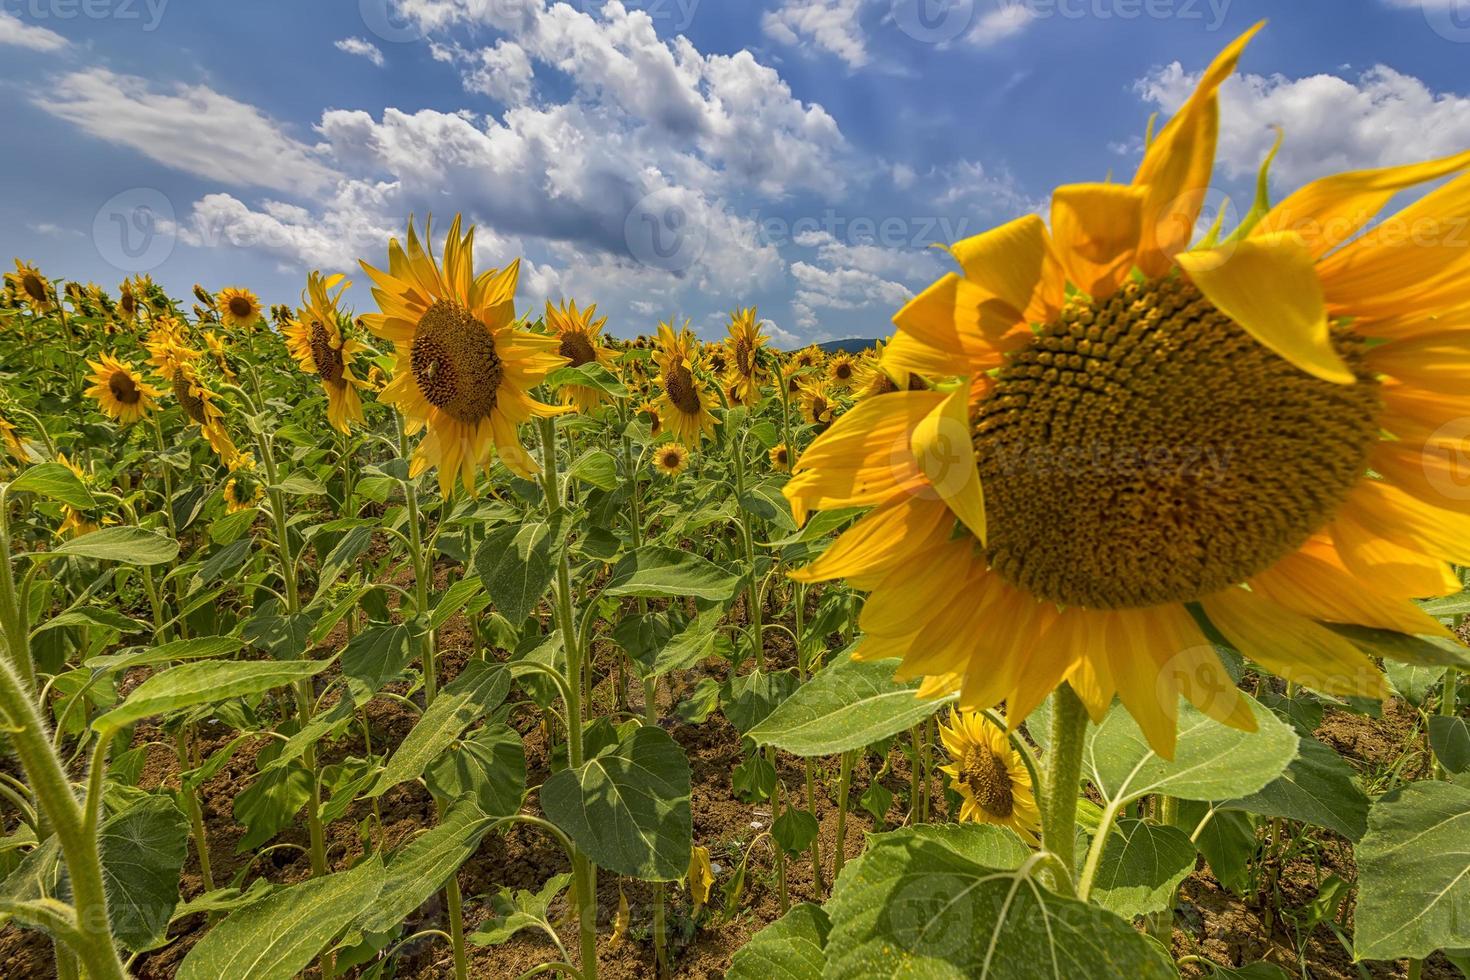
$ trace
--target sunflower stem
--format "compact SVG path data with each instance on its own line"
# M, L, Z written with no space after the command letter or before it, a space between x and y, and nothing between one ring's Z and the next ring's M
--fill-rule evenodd
M857 750L841 754L839 792L834 861L833 880L835 884L843 868L845 856L845 841L846 821L851 784L852 772L855 763Z
M1042 811L1043 845L1046 850L1056 855L1069 872L1076 867L1075 846L1078 789L1081 778L1082 755L1087 719L1084 705L1069 685L1063 682L1053 694L1050 738L1046 763Z

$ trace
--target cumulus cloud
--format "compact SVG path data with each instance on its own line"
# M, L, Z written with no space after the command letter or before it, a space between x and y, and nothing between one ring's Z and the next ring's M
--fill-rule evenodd
M824 333L832 333L831 317L821 311L836 311L836 321L843 327L835 333L846 337L884 335L888 332L886 318L944 271L944 265L933 252L866 241L842 241L828 229L804 231L795 236L794 244L814 251L813 261L794 261L790 271L797 287L793 304L799 328L810 331L825 327ZM866 311L860 319L850 315L856 311Z
M1230 177L1254 176L1274 141L1276 125L1284 128L1286 141L1272 168L1273 180L1282 190L1290 190L1316 177L1339 171L1380 167L1446 155L1470 146L1470 97L1434 91L1418 78L1378 64L1351 80L1326 73L1295 79L1280 75L1236 75L1221 88L1221 127L1218 155L1220 169ZM1168 114L1178 110L1199 79L1175 63L1151 73L1136 84L1142 98Z
M762 29L772 40L789 45L808 43L838 57L851 68L861 68L869 63L870 57L859 15L867 0L785 0L780 6L763 14Z
M296 192L320 190L330 185L338 174L311 148L285 134L280 125L256 108L219 93L205 85L174 85L159 90L140 77L118 74L100 67L69 73L33 99L38 106L102 140L129 147L166 166L230 185Z
M14 14L0 7L0 45L15 46L35 51L48 52L57 51L68 47L69 42L61 35L47 28L26 23Z
M360 37L348 37L334 42L334 46L339 50L352 55L365 58L378 67L383 67L385 63L385 58L381 50L374 44Z

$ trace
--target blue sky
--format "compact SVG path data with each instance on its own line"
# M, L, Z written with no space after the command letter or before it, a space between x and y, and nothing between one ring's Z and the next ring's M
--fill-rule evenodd
M659 319L688 316L704 337L718 336L730 308L756 304L780 344L888 334L891 312L948 268L931 244L973 234L1027 210L1042 210L1056 183L1131 176L1150 112L1174 110L1212 54L1256 20L1270 19L1222 93L1222 135L1212 205L1244 200L1277 124L1288 136L1273 177L1278 195L1321 173L1446 154L1470 146L1470 0L571 0L192 0L0 0L0 185L0 252L36 261L52 276L114 285L130 271L145 271L180 296L193 284L250 286L270 302L295 301L308 269L354 272L358 256L380 264L411 213L446 222L458 210L479 224L477 264L491 267L523 255L522 308L568 297L599 304L617 335L651 332ZM348 302L372 306L363 275Z

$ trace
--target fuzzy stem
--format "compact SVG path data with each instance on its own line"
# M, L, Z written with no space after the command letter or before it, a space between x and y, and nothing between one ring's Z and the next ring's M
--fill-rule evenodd
M1081 778L1082 755L1087 722L1085 707L1071 687L1064 682L1053 695L1050 739L1048 749L1042 810L1043 843L1046 850L1056 855L1069 872L1075 867L1075 845L1078 790Z

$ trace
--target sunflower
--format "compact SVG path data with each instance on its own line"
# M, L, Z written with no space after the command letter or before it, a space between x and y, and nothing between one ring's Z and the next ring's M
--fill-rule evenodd
M952 711L948 723L941 723L939 729L942 742L952 762L938 769L950 777L951 784L962 800L958 819L1008 827L1033 846L1039 842L1040 816L1029 771L1005 732L975 712Z
M848 388L853 384L858 368L858 362L852 355L844 351L839 351L832 354L826 363L826 377L829 384L832 388L840 390Z
M282 327L289 351L303 371L317 376L328 399L328 416L330 424L341 433L347 434L351 421L361 423L365 420L357 389L366 385L353 372L354 355L369 349L356 339L345 339L343 330L344 318L338 311L339 298L351 284L340 275L325 277L318 272L310 272L296 319Z
M226 465L230 465L239 454L223 422L223 413L216 403L219 396L200 381L192 361L180 362L172 380L172 390L189 420L200 427L201 432L215 453Z
M212 330L206 330L203 335L205 350L212 358L217 369L224 378L232 382L237 380L237 375L230 363L228 352L222 339Z
M677 476L686 469L689 458L689 450L680 442L667 442L656 446L654 464L656 469L668 476Z
M778 444L770 449L768 455L770 464L776 472L788 472L791 467L791 454L787 444L783 442Z
M792 353L789 357L789 364L795 369L813 368L822 366L825 361L825 355L821 348L813 344Z
M164 380L172 382L186 369L191 369L202 353L188 346L183 326L171 317L166 316L157 319L142 344L149 355L149 362Z
M104 414L127 425L141 420L151 409L160 392L142 380L142 376L128 365L109 354L100 354L100 361L87 360L92 372L87 379L92 385L84 391L86 395L95 399Z
M120 284L117 310L119 319L124 325L130 325L136 322L138 310L138 301L130 280L125 280Z
M606 323L606 317L595 319L596 304L579 311L575 301L568 301L558 308L547 301L545 323L559 343L558 351L573 368L594 362L610 370L612 363L612 351L603 344L602 331ZM561 387L560 393L563 404L573 405L578 412L586 414L608 400L609 396L600 389L582 385L567 384Z
M714 429L715 419L709 410L712 401L706 388L694 373L691 353L696 342L686 319L685 326L676 333L670 323L660 323L655 358L660 370L661 395L658 401L663 421L676 439L697 444Z
M415 451L411 472L415 476L436 465L442 492L447 498L457 477L473 493L476 471L488 465L492 448L513 472L528 477L540 469L518 441L517 426L535 416L551 416L564 410L535 401L527 392L567 360L557 353L557 339L531 333L516 324L513 306L520 260L500 270L473 273L473 227L462 236L458 214L449 230L442 267L421 244L410 221L406 252L396 239L390 242L388 272L362 264L377 286L373 291L382 312L361 318L370 332L395 343L396 375L382 392L381 401L399 406L411 434L427 426L428 432Z
M223 497L228 515L255 507L263 497L265 492L264 482L258 478L255 472L256 463L253 454L248 452L240 452L229 463L230 476L223 489Z
M63 503L62 510L63 520L56 533L59 538L73 538L99 530L99 525L89 514ZM65 453L58 453L57 461L64 465L84 484L90 482L88 474L68 458Z
M25 463L29 461L30 455L23 441L19 436L16 426L4 417L0 415L0 442L8 453L18 462Z
M18 258L14 258L16 271L5 273L4 278L13 290L16 297L34 312L41 313L47 312L54 308L54 293L49 282L36 266L23 262Z
M760 362L760 353L768 338L761 332L755 308L740 309L732 314L729 326L729 336L725 343L727 367L723 378L727 388L738 392L739 397L730 399L735 403L754 406L759 400L759 385L766 373Z
M248 289L233 287L226 287L219 292L216 298L216 307L225 326L232 328L245 328L254 326L261 318L262 306L258 297Z
M638 407L638 411L649 419L651 436L656 438L662 431L662 418L657 403L651 400L646 400Z
M797 391L797 400L802 421L824 430L834 419L835 399L825 380L819 377L809 377L803 380Z
M867 398L903 390L926 390L929 384L917 373L885 361L885 343L879 340L874 350L864 355L859 361L854 380L854 391L858 399Z
M1384 696L1388 689L1374 663L1326 622L1442 636L1446 630L1410 600L1461 589L1447 562L1470 564L1470 508L1456 464L1470 407L1470 253L1457 238L1426 233L1460 226L1470 213L1470 152L1426 163L1330 176L1307 185L1273 207L1263 200L1232 235L1188 247L1212 167L1220 87L1256 27L1221 53L1174 119L1151 141L1132 184L1067 185L1054 193L1050 232L1034 214L953 246L962 274L949 274L898 312L889 361L932 377L960 376L949 390L899 393L861 402L805 453L785 490L800 518L811 508L876 506L800 577L812 581L844 576L871 593L862 613L863 657L903 657L902 677L926 676L923 694L958 690L961 707L981 708L1003 700L1019 720L1065 679L1097 720L1117 693L1160 755L1172 756L1180 694L1220 721L1249 730L1254 717L1206 640L1195 611L1252 661L1290 680L1332 695ZM1394 193L1456 173L1454 178L1361 235Z

